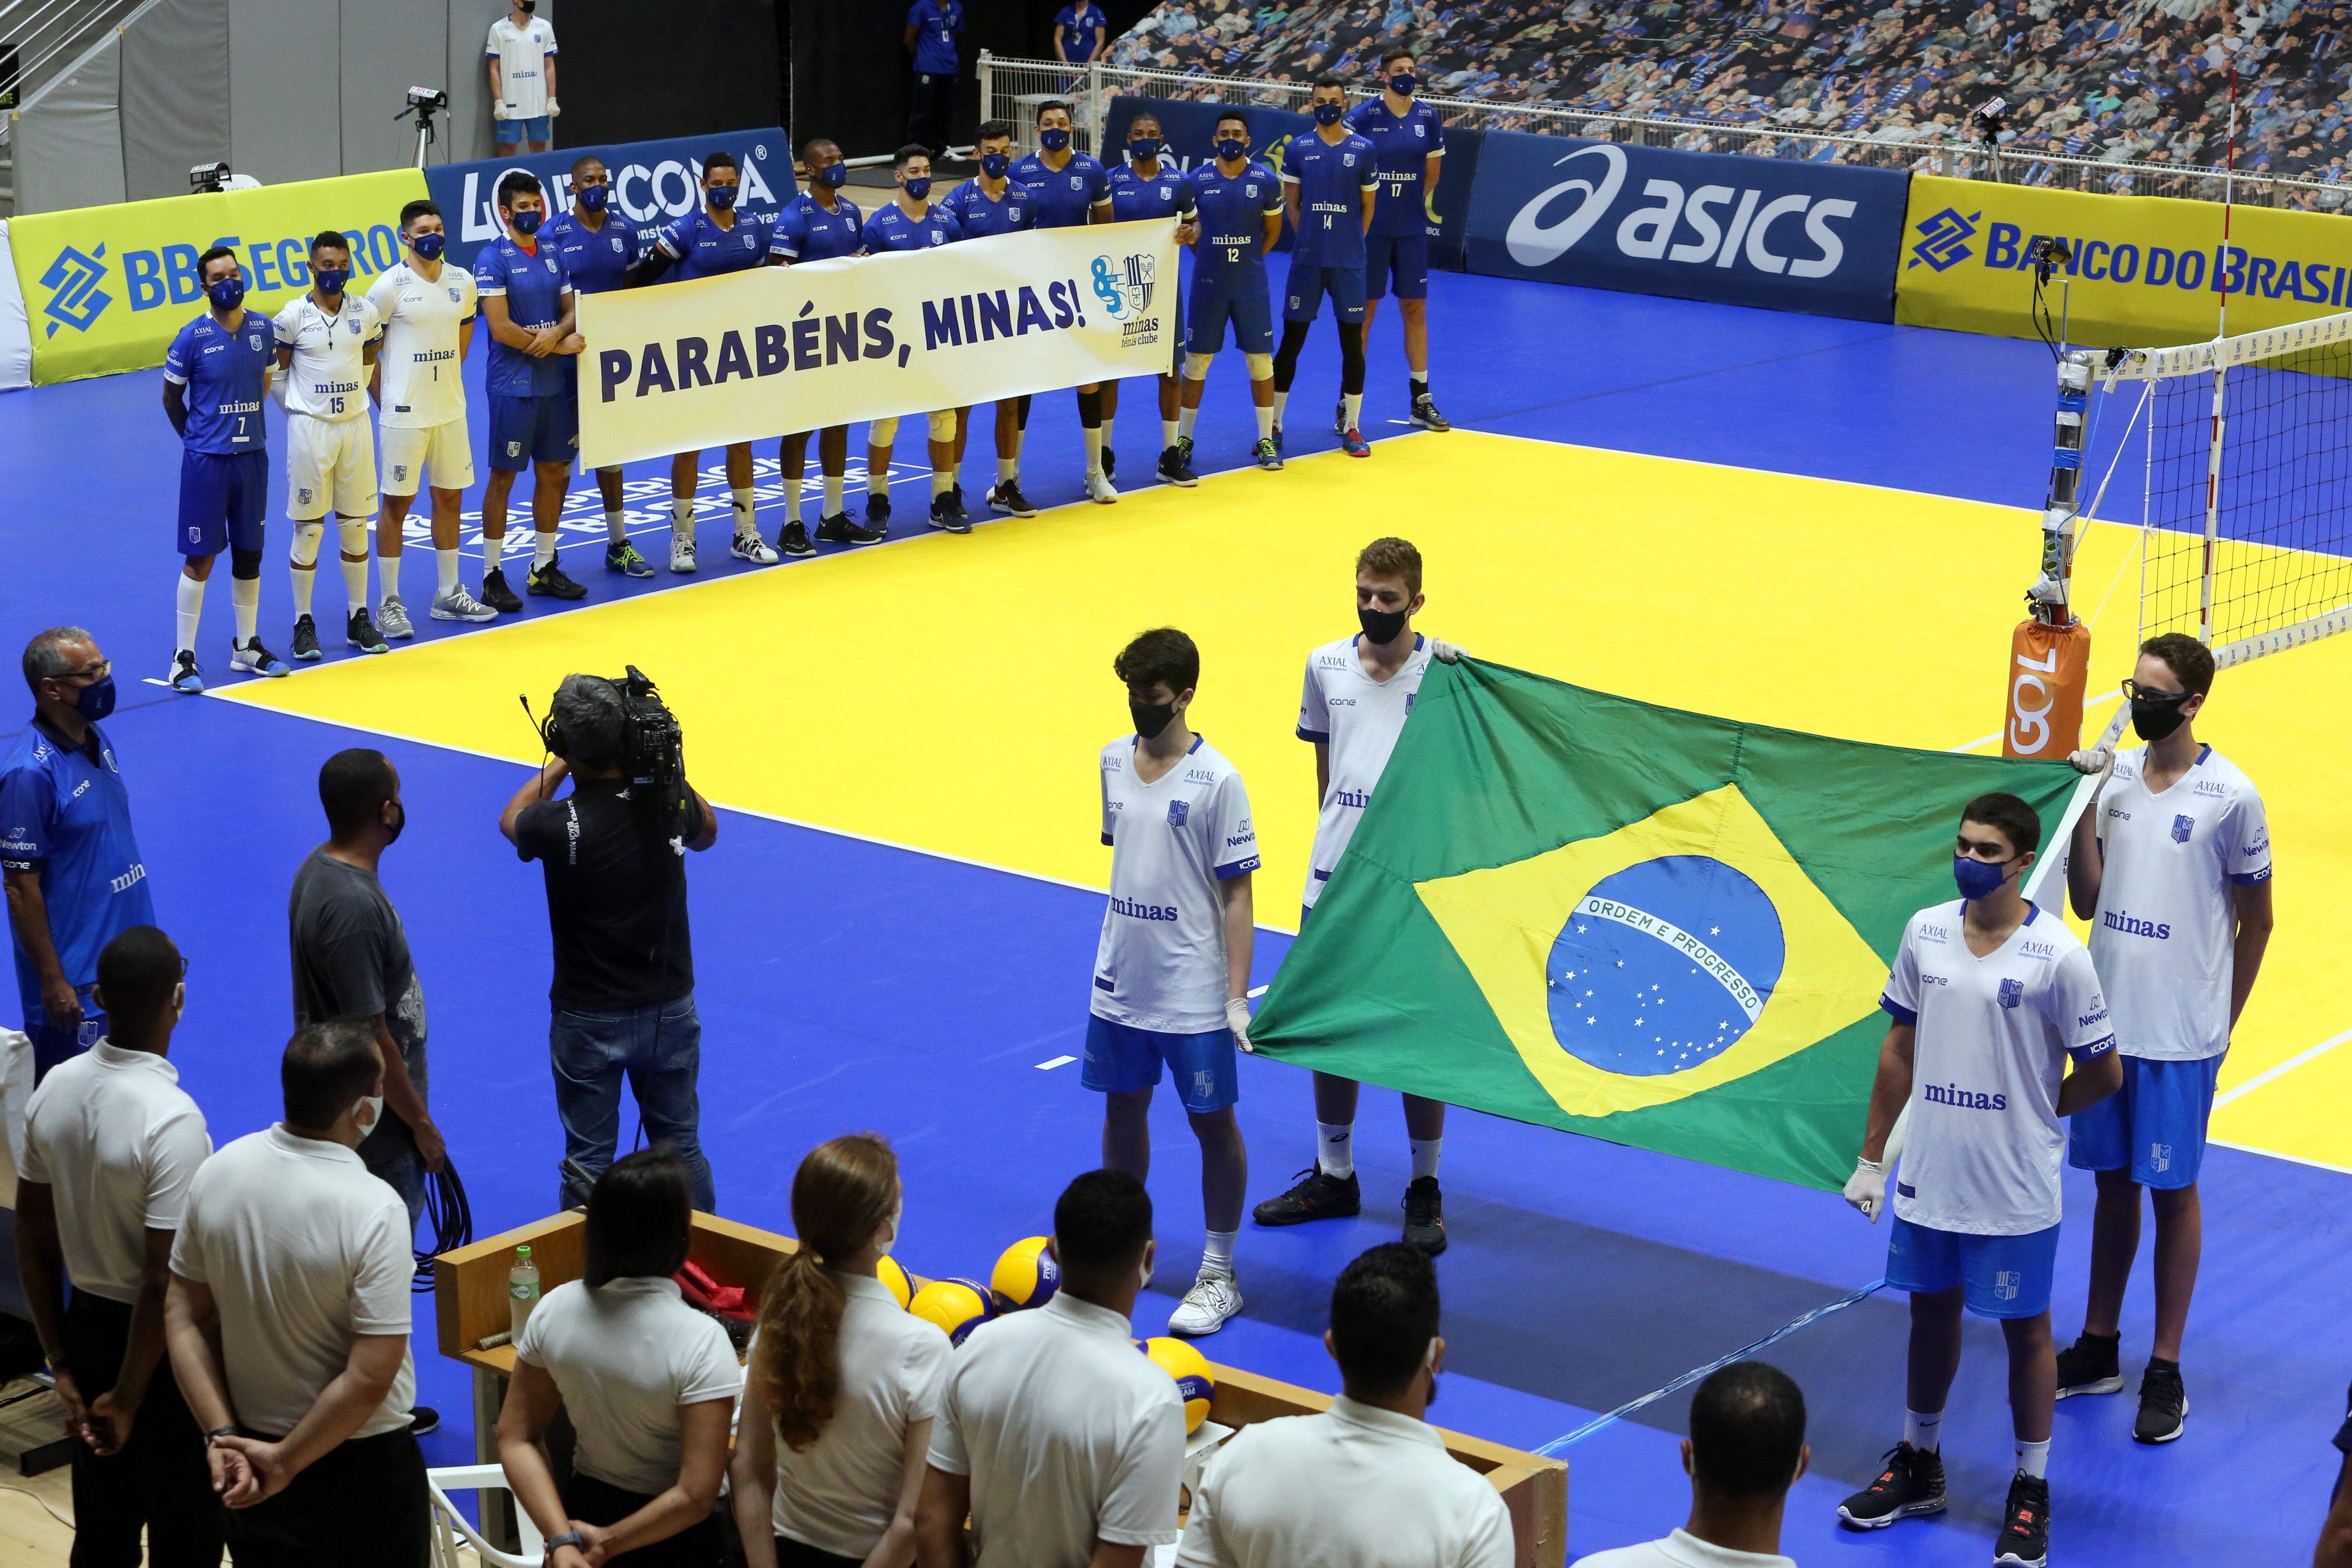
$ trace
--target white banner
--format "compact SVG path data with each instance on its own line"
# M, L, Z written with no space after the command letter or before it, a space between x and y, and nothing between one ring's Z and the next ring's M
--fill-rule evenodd
M13 262L6 219L0 219L0 392L31 386L32 347L26 310Z
M579 361L580 456L590 468L874 418L915 415L1097 382L1170 371L1176 350L1178 252L1173 218L1003 235L925 250L837 259L582 297L577 325L587 344Z

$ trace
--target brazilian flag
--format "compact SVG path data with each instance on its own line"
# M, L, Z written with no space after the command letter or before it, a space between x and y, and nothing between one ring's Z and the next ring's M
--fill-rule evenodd
M1364 820L1264 1001L1251 1036L1265 1055L1451 1103L1831 1191L1850 1177L1886 1019L1875 1006L1908 916L1957 895L1949 871L1959 808L1974 795L2001 789L2040 812L2048 850L2078 780L2067 766L1845 742L1653 706L1479 660L1433 665Z

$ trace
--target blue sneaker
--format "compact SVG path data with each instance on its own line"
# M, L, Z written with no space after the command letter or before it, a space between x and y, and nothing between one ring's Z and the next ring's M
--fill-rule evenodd
M256 637L240 647L233 644L232 668L237 671L272 679L283 678L290 674L290 667L263 647Z
M1261 469L1270 471L1283 469L1284 461L1275 439L1269 437L1257 440L1253 449L1253 455L1257 465Z
M955 489L951 489L932 497L929 513L930 526L950 533L968 534L972 528L961 500Z
M167 683L173 690L185 694L200 694L205 689L195 657L192 651L184 649L176 652Z
M1341 449L1349 456L1356 458L1368 458L1370 454L1369 445L1353 426L1343 431L1340 441Z
M1285 446L1285 432L1283 425L1278 419L1272 426L1271 442L1276 452L1281 452Z

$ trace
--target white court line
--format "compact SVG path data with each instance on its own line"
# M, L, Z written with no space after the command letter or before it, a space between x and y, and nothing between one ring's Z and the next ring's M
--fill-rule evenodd
M1073 1062L1079 1059L1074 1056L1062 1055L1034 1065L1038 1070L1049 1070Z
M2231 1142L2216 1139L2208 1139L2209 1145L2227 1148L2352 1176L2352 1167L2248 1144Z
M2257 1089L2352 1040L2352 1029L2347 1029L2262 1072L2216 1097L2212 1107L2216 1110Z

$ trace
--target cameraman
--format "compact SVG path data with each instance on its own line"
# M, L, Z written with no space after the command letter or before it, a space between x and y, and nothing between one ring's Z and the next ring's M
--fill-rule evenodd
M617 684L596 676L567 675L551 702L546 738L557 758L522 786L501 814L500 828L523 858L542 863L553 942L551 1047L558 1110L566 1135L560 1202L565 1209L581 1206L615 1153L621 1080L625 1074L650 1140L673 1145L688 1167L697 1209L715 1210L712 1176L698 1141L698 1019L694 1004L684 852L707 850L716 839L719 825L709 805L681 780L686 837L646 790L631 785L629 700ZM568 773L573 788L562 798L548 798Z

